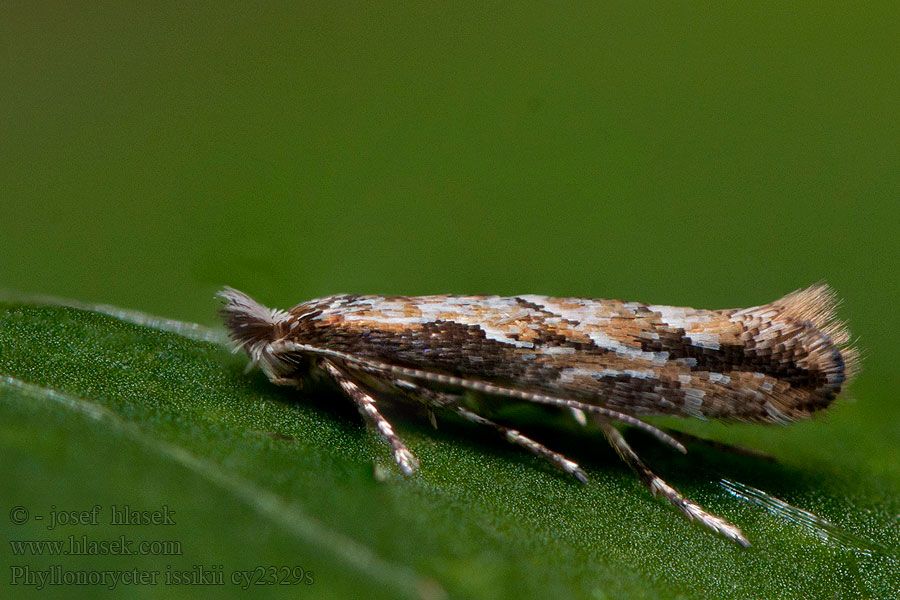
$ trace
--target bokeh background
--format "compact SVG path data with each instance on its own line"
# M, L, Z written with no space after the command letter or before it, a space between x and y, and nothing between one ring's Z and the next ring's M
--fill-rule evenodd
M563 7L546 3L127 3L5 3L0 25L0 287L10 293L49 295L134 309L173 319L216 325L214 292L230 284L275 307L333 293L523 293L604 297L713 308L759 304L823 279L845 299L841 309L865 354L864 369L854 386L855 401L842 404L827 422L785 431L738 430L737 439L829 459L851 476L862 455L871 480L883 477L887 490L898 490L900 416L897 338L900 333L900 18L893 3L690 4L578 3Z

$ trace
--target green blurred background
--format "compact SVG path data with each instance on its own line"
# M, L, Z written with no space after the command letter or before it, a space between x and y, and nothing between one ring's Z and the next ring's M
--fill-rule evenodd
M383 3L254 6L242 3L69 6L55 3L8 6L3 22L2 236L0 240L0 286L106 303L207 323L215 320L211 296L222 283L236 286L280 306L335 292L572 294L720 307L761 302L824 278L847 299L848 314L868 346L881 333L896 334L900 216L900 56L896 7L829 7L818 2L776 9L711 5L689 9L628 3L562 8L475 3L400 8Z
M0 26L0 289L104 303L209 325L216 324L214 292L229 284L277 307L332 293L524 293L604 297L713 308L759 304L823 279L845 299L841 311L866 354L853 403L845 403L814 433L768 430L737 435L824 459L849 474L864 455L868 474L885 477L887 489L899 490L900 379L896 338L900 332L900 54L897 5L808 2L787 5L583 3L573 5L484 3L105 3L5 3Z

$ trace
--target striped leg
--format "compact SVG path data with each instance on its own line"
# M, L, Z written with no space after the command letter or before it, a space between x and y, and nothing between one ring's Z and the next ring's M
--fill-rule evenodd
M542 444L524 435L517 430L497 423L465 408L461 404L462 396L454 394L432 390L405 380L398 379L393 381L393 385L412 397L419 400L423 400L430 406L436 409L452 411L473 423L490 428L503 436L507 441L520 447L546 460L583 483L587 483L587 476L580 468L578 464L561 454L551 450Z
M270 343L270 351L278 353L307 352L321 356L330 356L352 365L355 370L366 372L385 380L391 380L395 383L412 379L470 390L481 393L518 399L535 403L577 410L583 413L602 416L643 430L682 453L687 453L686 448L674 438L657 427L632 415L612 410L603 406L519 389L510 388L483 381L389 364L360 358L344 352L328 350L285 340ZM577 413L572 413L578 421L583 421Z
M390 445L395 459L403 473L408 476L414 473L418 466L418 461L415 457L406 447L394 431L389 421L378 411L375 399L348 375L328 359L320 359L319 366L333 378L353 401L366 421L375 426L379 433Z
M627 443L619 431L608 422L600 422L600 427L610 443L619 455L635 472L641 480L649 489L654 496L663 496L681 512L692 520L696 520L712 530L746 547L750 545L748 540L744 537L740 529L721 518L708 512L698 505L683 497L680 493L651 471Z
M577 463L550 449L538 442L524 435L517 430L504 426L481 416L460 406L456 406L455 412L471 422L490 428L504 436L506 440L550 462L582 483L587 483L588 479Z

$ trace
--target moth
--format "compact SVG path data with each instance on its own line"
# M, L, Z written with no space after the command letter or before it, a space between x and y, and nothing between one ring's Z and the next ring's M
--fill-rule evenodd
M804 419L831 405L857 368L857 351L852 347L846 326L835 317L836 295L822 283L793 293L768 304L740 309L707 310L604 299L566 298L526 295L512 297L440 295L412 297L341 294L307 301L285 310L267 308L236 289L225 288L218 294L224 302L221 312L236 350L244 350L274 384L300 387L307 378L328 378L338 385L390 447L401 472L411 476L419 464L378 408L389 396L426 407L430 415L452 413L476 425L493 430L512 443L544 459L583 483L588 479L578 464L512 427L489 418L465 401L467 393L523 401L570 413L583 425L590 419L654 495L664 497L684 515L746 547L749 543L739 528L688 500L647 467L613 423L639 428L685 454L686 448L670 434L642 419L656 415L760 423L787 423Z

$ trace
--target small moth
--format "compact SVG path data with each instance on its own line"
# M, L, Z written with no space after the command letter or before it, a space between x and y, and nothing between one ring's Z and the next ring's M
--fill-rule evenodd
M803 419L831 405L857 367L857 355L844 324L835 318L835 294L825 285L815 285L765 305L741 309L706 310L603 299L563 298L529 295L511 297L435 295L422 297L338 295L303 302L287 311L267 308L237 290L225 288L218 295L225 301L221 312L236 348L244 350L274 384L299 387L308 377L333 379L390 447L403 474L412 475L419 463L379 410L380 398L392 396L427 407L430 415L449 412L492 430L584 483L588 479L578 464L511 427L491 420L464 402L466 393L513 399L568 411L583 425L589 415L613 447L653 494L664 497L686 516L745 546L750 545L739 528L688 500L649 469L612 424L616 422L642 429L683 453L687 449L666 432L641 419L650 416L674 416L762 423L786 423Z

